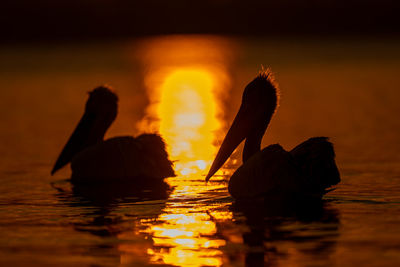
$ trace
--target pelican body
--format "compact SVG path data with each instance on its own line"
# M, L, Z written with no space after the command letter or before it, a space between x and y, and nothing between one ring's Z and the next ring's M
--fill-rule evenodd
M58 158L51 173L52 174L70 162L72 172L71 181L77 184L98 184L111 183L132 182L138 185L152 185L156 186L157 183L164 183L163 178L175 176L172 166L172 162L168 159L168 155L165 149L165 145L161 137L156 134L143 134L137 137L127 136L115 137L104 141L105 133L117 116L118 102L118 96L107 87L101 86L91 91L85 107L85 111L81 119Z
M245 87L240 108L217 154L206 178L206 182L219 170L239 144L245 139L245 143L242 158L243 163L230 178L228 189L231 195L237 199L248 199L262 197L289 197L294 196L298 197L313 196L320 198L326 193L328 188L340 182L340 176L335 161L335 155L332 143L325 137L314 137L300 144L291 151L286 151L278 144L268 146L261 150L261 140L278 105L278 97L277 88L269 71L264 71Z

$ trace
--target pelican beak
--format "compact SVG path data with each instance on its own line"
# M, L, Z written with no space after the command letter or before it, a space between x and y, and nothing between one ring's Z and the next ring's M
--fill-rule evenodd
M219 170L236 148L245 138L249 138L252 135L260 135L258 141L261 143L262 136L265 132L277 105L277 89L273 82L273 79L270 72L263 72L247 85L243 93L241 106L233 122L231 127L226 135L206 178L206 182ZM256 136L252 136L253 140Z
M252 116L249 116L249 108L244 108L242 104L226 136L225 137L213 163L206 177L206 182L219 170L233 152L246 137L247 137L254 125L254 121L251 120Z
M102 141L107 130L114 120L117 114L118 107L117 103L118 99L117 95L109 88L105 86L99 86L89 93L89 97L85 106L85 111L81 119L58 158L51 172L52 175L59 169L61 168L71 161L75 155L84 149L97 143Z
M58 170L70 162L74 156L78 153L83 149L88 146L90 142L96 127L95 128L96 122L96 115L92 113L85 112L83 116L60 154L51 172L51 176Z

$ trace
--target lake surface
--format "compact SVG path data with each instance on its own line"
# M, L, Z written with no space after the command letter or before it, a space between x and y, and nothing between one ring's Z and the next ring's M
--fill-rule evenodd
M196 36L165 36L121 42L105 43L0 46L1 111L0 154L0 266L291 266L398 266L400 262L400 75L400 40L356 39L245 39L202 35ZM239 106L243 87L257 75L262 66L271 68L280 86L280 107L271 122L262 145L277 143L288 149L312 136L329 136L334 144L342 181L335 190L326 195L323 202L304 208L289 209L276 203L239 207L227 193L227 181L231 172L240 165L240 148L224 169L206 185L203 179L217 149ZM178 176L166 180L174 188L166 199L115 194L106 191L93 194L76 191L69 182L69 166L52 177L50 171L58 155L82 114L88 91L101 84L110 84L119 95L119 115L106 136L136 135L142 132L160 131L167 142Z

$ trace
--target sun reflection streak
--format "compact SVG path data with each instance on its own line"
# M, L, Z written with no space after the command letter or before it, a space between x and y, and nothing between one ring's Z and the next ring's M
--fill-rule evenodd
M225 240L212 238L217 231L215 223L210 220L206 213L192 213L188 214L162 214L159 219L164 222L160 225L150 227L146 230L153 236L154 247L169 248L168 254L158 252L155 250L151 250L152 262L161 259L168 264L175 264L183 266L202 266L206 265L219 266L223 263L220 257L222 253L218 248L226 244Z
M216 78L206 69L182 68L169 73L161 87L161 97L157 112L160 117L160 132L165 139L170 148L170 155L172 159L176 161L175 168L176 172L182 175L194 174L206 169L215 153L215 148L212 144L215 138L214 133L221 128L220 122L216 118L217 109L215 97L213 93Z
M221 98L226 93L227 75L224 69L209 64L200 66L181 66L174 68L162 68L149 74L146 78L146 83L152 103L147 110L147 116L139 125L140 131L154 131L159 132L165 140L170 157L175 163L175 170L177 174L185 176L196 174L204 174L210 165L218 147L213 145L216 140L216 136L223 126L221 119Z
M217 151L215 144L224 126L222 108L222 103L230 88L230 80L227 69L229 63L231 47L225 39L174 37L176 38L157 38L152 42L145 42L143 47L139 49L142 59L146 65L145 84L150 101L145 117L138 126L140 131L151 132L159 132L165 140L170 157L174 162L177 177L167 179L168 183L174 187L163 213L155 221L140 221L143 226L148 226L142 233L152 238L153 247L146 250L152 262L182 266L221 266L223 262L220 247L225 246L226 242L217 236L217 227L213 218L231 219L233 214L220 214L216 211L211 211L207 205L198 203L205 196L205 192L213 192L208 196L218 196L218 191L227 196L226 185L218 179L206 186L204 180L205 173L210 166Z

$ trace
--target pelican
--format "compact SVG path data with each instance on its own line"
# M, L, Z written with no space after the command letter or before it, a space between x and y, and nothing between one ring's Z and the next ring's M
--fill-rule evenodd
M306 197L310 196L321 198L326 192L330 191L329 187L340 182L340 176L335 161L335 155L332 143L325 137L314 137L300 144L290 151L286 151L277 143L260 149L262 138L278 105L278 92L272 73L268 70L262 72L245 87L240 108L228 132L223 141L206 178L206 182L218 171L240 143L245 139L245 143L242 156L243 163L230 178L228 188L230 194L236 199L247 199L263 197Z
M117 116L118 102L118 97L111 89L105 86L99 86L89 93L89 97L86 103L85 111L82 117L58 158L51 172L52 176L58 170L70 162L72 171L71 181L78 184L96 184L129 182L133 182L137 185L151 185L162 184L164 178L168 177L175 176L171 161L168 158L164 142L160 136L156 134L143 134L137 137L127 136L122 136L104 140L105 133Z

